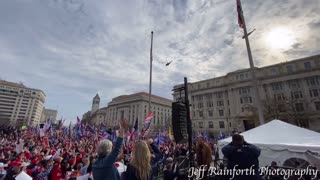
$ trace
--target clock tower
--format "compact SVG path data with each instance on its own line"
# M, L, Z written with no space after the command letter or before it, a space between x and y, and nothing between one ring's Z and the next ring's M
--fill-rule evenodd
M93 97L92 105L91 114L98 110L99 108L100 102L100 98L98 94L98 92L94 98Z

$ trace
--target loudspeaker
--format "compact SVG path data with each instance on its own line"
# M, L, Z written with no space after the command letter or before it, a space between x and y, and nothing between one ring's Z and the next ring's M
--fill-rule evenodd
M186 143L188 140L187 121L187 112L186 105L183 103L179 102L175 102L173 103L172 104L172 126L174 138L177 144L178 143Z

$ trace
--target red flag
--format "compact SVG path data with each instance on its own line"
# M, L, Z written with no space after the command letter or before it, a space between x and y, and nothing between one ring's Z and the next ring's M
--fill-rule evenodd
M241 15L242 13L242 9L240 0L236 0L237 4L238 19L238 23L240 28L243 28L243 20Z

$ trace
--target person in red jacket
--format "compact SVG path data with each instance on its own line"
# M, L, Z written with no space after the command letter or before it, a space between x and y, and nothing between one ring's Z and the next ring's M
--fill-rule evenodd
M61 164L62 158L60 157L56 157L54 160L55 163L50 176L51 177L50 180L63 180L63 175L61 169Z

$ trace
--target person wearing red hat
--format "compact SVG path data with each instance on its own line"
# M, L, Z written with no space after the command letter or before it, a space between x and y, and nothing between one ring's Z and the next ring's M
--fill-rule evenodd
M39 159L37 157L35 158L31 161L31 164L35 166L36 165L39 163Z
M28 151L26 151L25 154L25 158L28 160L30 160L31 156L31 153Z

